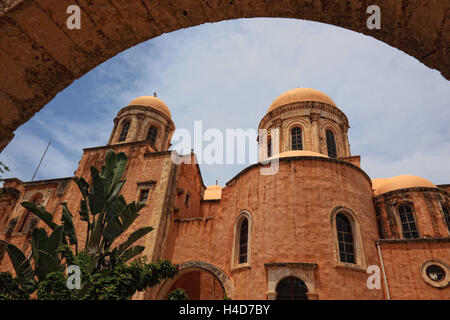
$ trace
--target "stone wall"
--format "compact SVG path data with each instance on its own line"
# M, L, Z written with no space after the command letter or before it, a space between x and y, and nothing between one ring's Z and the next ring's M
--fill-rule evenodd
M2 66L0 73L0 151L4 148L13 137L13 132L50 101L59 92L93 68L124 50L165 33L205 23L240 18L263 17L292 18L322 22L342 27L374 37L415 57L430 68L437 68L448 80L450 76L449 33L449 2L415 0L403 1L381 0L368 1L364 0L334 1L291 0L261 1L245 0L223 1L178 0L169 2L148 0L138 1L80 0L76 2L81 8L82 30L68 30L66 26L68 6L73 4L73 0L8 0L0 2L0 59ZM378 4L382 11L382 30L369 30L366 25L368 5Z
M167 248L164 256L176 263L192 260L200 260L222 269L234 282L234 299L265 299L269 298L266 263L316 263L317 267L314 271L314 297L320 299L384 299L383 290L369 290L366 286L367 275L364 268L368 265L378 263L375 241L379 237L372 198L370 179L358 168L341 160L317 159L297 160L281 159L279 174L272 176L260 176L259 165L251 168L237 178L230 181L223 190L222 200L214 202L203 202L204 215L214 214L212 219L204 218L175 222L169 236L175 244ZM336 259L335 248L337 242L333 238L332 225L330 220L333 209L342 205L357 215L364 257L362 265L356 267L340 265ZM238 215L244 210L252 214L251 247L251 265L232 266L233 230Z

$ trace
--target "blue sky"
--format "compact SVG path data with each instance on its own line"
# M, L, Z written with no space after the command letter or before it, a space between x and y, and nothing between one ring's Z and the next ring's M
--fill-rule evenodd
M203 25L166 34L125 51L94 69L60 93L44 108L15 132L16 136L0 155L0 159L12 169L5 177L17 177L24 181L30 180L50 137L54 140L35 179L45 179L72 176L82 155L82 148L107 144L116 112L138 96L156 93L169 107L176 127L192 130L194 121L201 120L205 129L216 128L224 131L228 128L256 129L260 120L276 97L286 91L299 86L318 89L329 95L347 116L351 126L349 133L352 155L361 155L362 168L373 178L388 177L403 174L421 175L437 184L450 183L450 125L450 84L437 71L427 68L414 58L375 39L350 31L321 23L286 19L242 19ZM214 184L217 178L222 186L247 165L201 165L205 185Z

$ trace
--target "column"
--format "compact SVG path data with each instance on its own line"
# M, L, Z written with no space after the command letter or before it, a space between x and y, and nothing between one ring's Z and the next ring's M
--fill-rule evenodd
M312 147L312 151L315 152L320 153L320 148L319 129L319 122L320 114L318 113L312 113L310 114L311 128L311 135Z
M117 129L118 123L118 119L117 117L113 120L114 124L113 129L110 136L108 143L108 145L111 145L115 136L116 131Z

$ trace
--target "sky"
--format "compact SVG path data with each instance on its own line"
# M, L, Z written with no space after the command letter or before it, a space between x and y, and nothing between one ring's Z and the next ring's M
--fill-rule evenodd
M423 176L436 184L450 184L450 82L409 55L373 38L341 28L316 22L286 19L240 19L193 27L166 34L138 45L123 52L95 68L61 92L29 121L16 130L15 137L0 155L0 159L12 170L2 177L16 177L24 181L30 181L50 138L52 142L35 180L72 176L82 155L82 148L106 145L113 126L113 120L119 110L138 96L157 94L169 107L176 127L192 131L194 121L202 121L204 130L215 127L225 133L226 129L256 129L273 100L284 92L297 87L314 88L327 94L347 116L350 124L349 137L352 155L361 155L361 167L372 178L386 178L403 174ZM205 185L215 184L216 179L222 186L248 165L202 165L201 169Z

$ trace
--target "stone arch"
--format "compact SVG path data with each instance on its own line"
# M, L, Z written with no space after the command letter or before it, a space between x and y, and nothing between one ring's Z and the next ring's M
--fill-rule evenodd
M321 149L324 154L328 155L328 151L326 133L328 129L333 133L335 141L336 148L337 154L337 158L349 156L345 153L347 149L345 145L345 140L343 136L344 134L337 123L335 123L331 120L327 119L322 119L322 121L319 133L321 142Z
M147 138L148 133L151 127L155 127L157 131L155 145L162 144L162 139L164 128L159 122L154 119L150 118L146 119L145 119L143 123L141 132L139 136L139 140L145 141Z
M237 217L234 224L233 241L232 253L231 266L232 270L233 268L246 267L251 266L252 241L253 220L252 216L248 210L242 210ZM244 219L247 219L248 225L247 253L247 262L240 264L239 261L239 242L240 228Z
M135 130L136 124L136 120L134 116L128 115L119 120L118 126L115 129L115 131L113 135L112 144L123 143L129 142L130 138L130 136ZM122 132L124 124L128 123L127 122L129 123L129 127L127 133L126 139L124 141L120 142L118 140Z
M81 0L77 2L81 9L82 28L74 32L67 29L66 22L68 17L66 10L73 0L10 0L0 2L0 58L4 67L0 70L0 102L1 108L0 139L0 151L4 148L13 137L13 132L44 106L59 92L102 62L135 45L165 33L206 23L242 18L265 17L302 19L330 24L374 37L415 57L429 67L438 69L446 79L450 79L450 57L447 52L450 40L445 32L450 22L448 18L450 3L446 1L425 2L421 0L397 1L378 1L382 16L381 30L367 28L367 8L371 3L359 0L350 0L345 2L300 0L294 1L261 1L239 0L211 3L199 0L186 1L158 2L146 0L121 2Z
M299 116L301 117L296 117L287 121L283 122L283 129L284 143L283 141L284 151L288 151L292 150L292 139L291 132L294 127L300 127L302 134L302 138L303 150L309 150L313 151L312 148L311 129L311 125L309 120L303 116Z
M289 276L285 276L277 281L275 288L276 296L276 297L274 298L279 299L279 295L280 285L286 280L291 278L298 279L303 285L305 289L305 293L304 291L305 296L305 300L307 300L308 299L307 294L309 290L308 285L300 277L292 275L287 275Z
M164 299L169 293L171 287L179 278L188 273L194 271L205 271L211 274L217 278L221 284L225 292L227 297L233 298L234 289L234 285L231 279L224 271L217 267L212 264L202 261L192 260L179 264L179 274L172 279L167 280L163 283L158 291L157 295L157 299Z

